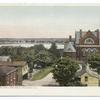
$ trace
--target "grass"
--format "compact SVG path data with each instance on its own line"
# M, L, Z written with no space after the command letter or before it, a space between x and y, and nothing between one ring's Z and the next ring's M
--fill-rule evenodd
M35 80L39 80L43 78L49 74L53 69L52 67L47 67L42 69L39 71L39 72L34 75L33 74L32 80L34 81Z

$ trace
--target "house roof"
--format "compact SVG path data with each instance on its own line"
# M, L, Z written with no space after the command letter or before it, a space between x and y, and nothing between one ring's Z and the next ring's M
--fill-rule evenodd
M0 56L0 61L7 61L10 57L11 56Z
M25 61L14 61L13 64L19 66L23 66L27 64L27 62Z
M67 43L69 44L66 43L64 48L64 52L76 52L76 51L72 43L72 42Z
M98 76L98 73L94 71L91 70L89 66L89 64L85 65L81 65L80 63L79 67L80 65L80 69L76 72L76 78L78 76L79 77L84 74L86 73L91 76L97 78L99 78L100 76L99 74Z
M15 67L3 66L1 67L0 68L0 76L3 76L11 73L17 70Z
M12 66L17 67L17 66L21 67L27 64L25 61L16 61L12 62L0 62L0 66L4 66L2 65L7 66Z

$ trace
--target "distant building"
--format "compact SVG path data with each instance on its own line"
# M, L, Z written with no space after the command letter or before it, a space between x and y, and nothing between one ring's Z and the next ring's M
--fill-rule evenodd
M68 56L72 58L76 58L76 50L74 46L74 43L70 40L72 40L70 35L69 38L69 42L65 42L63 54L64 57Z
M0 62L11 62L11 57L9 56L0 56Z
M0 66L0 86L16 86L17 84L17 68L13 67L4 66Z
M89 64L85 65L80 65L80 69L77 71L76 76L77 77L79 78L82 85L87 86L99 86L99 81L100 75L95 72L91 69L89 68Z
M76 54L76 59L79 60L83 61L87 61L87 55L90 55L91 53L95 53L100 51L100 31L98 29L95 31L90 31L90 30L86 32L87 31L81 31L83 30L77 31L75 33L75 41L73 42L71 41L71 37L69 38L69 42L67 43L65 43L65 47L63 52L65 52L63 54L65 55L66 52L66 55L70 56L71 54L73 59L73 56L74 58Z

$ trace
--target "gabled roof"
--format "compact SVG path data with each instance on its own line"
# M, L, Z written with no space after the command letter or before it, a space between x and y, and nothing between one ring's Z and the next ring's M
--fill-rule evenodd
M11 58L9 57L11 56L0 56L0 61L6 61Z
M26 65L28 63L25 61L15 61L11 62L0 62L0 67L3 66L11 66L9 67L13 66L18 67L22 67Z
M76 72L76 78L78 76L79 77L84 74L86 73L91 76L97 78L99 78L100 76L99 74L98 76L98 73L94 71L91 70L89 66L89 64L85 65L81 65L80 63L79 67L80 65L80 69Z
M76 51L72 43L72 42L67 43L69 44L65 44L64 51L65 52L76 52Z
M6 75L13 72L17 70L15 67L3 66L1 67L0 68L0 76Z

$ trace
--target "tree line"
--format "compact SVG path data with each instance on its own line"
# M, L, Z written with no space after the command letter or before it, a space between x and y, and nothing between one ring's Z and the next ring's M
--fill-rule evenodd
M20 47L5 46L0 47L0 56L10 56L13 62L14 61L27 61L30 67L33 68L34 66L34 62L38 61L39 62L42 64L44 64L44 67L49 66L55 62L57 58L61 57L60 56L60 53L58 49L57 48L56 44L54 43L53 42L50 49L46 49L42 44L36 45L32 47L26 47L28 48L24 47L22 47L18 46Z

